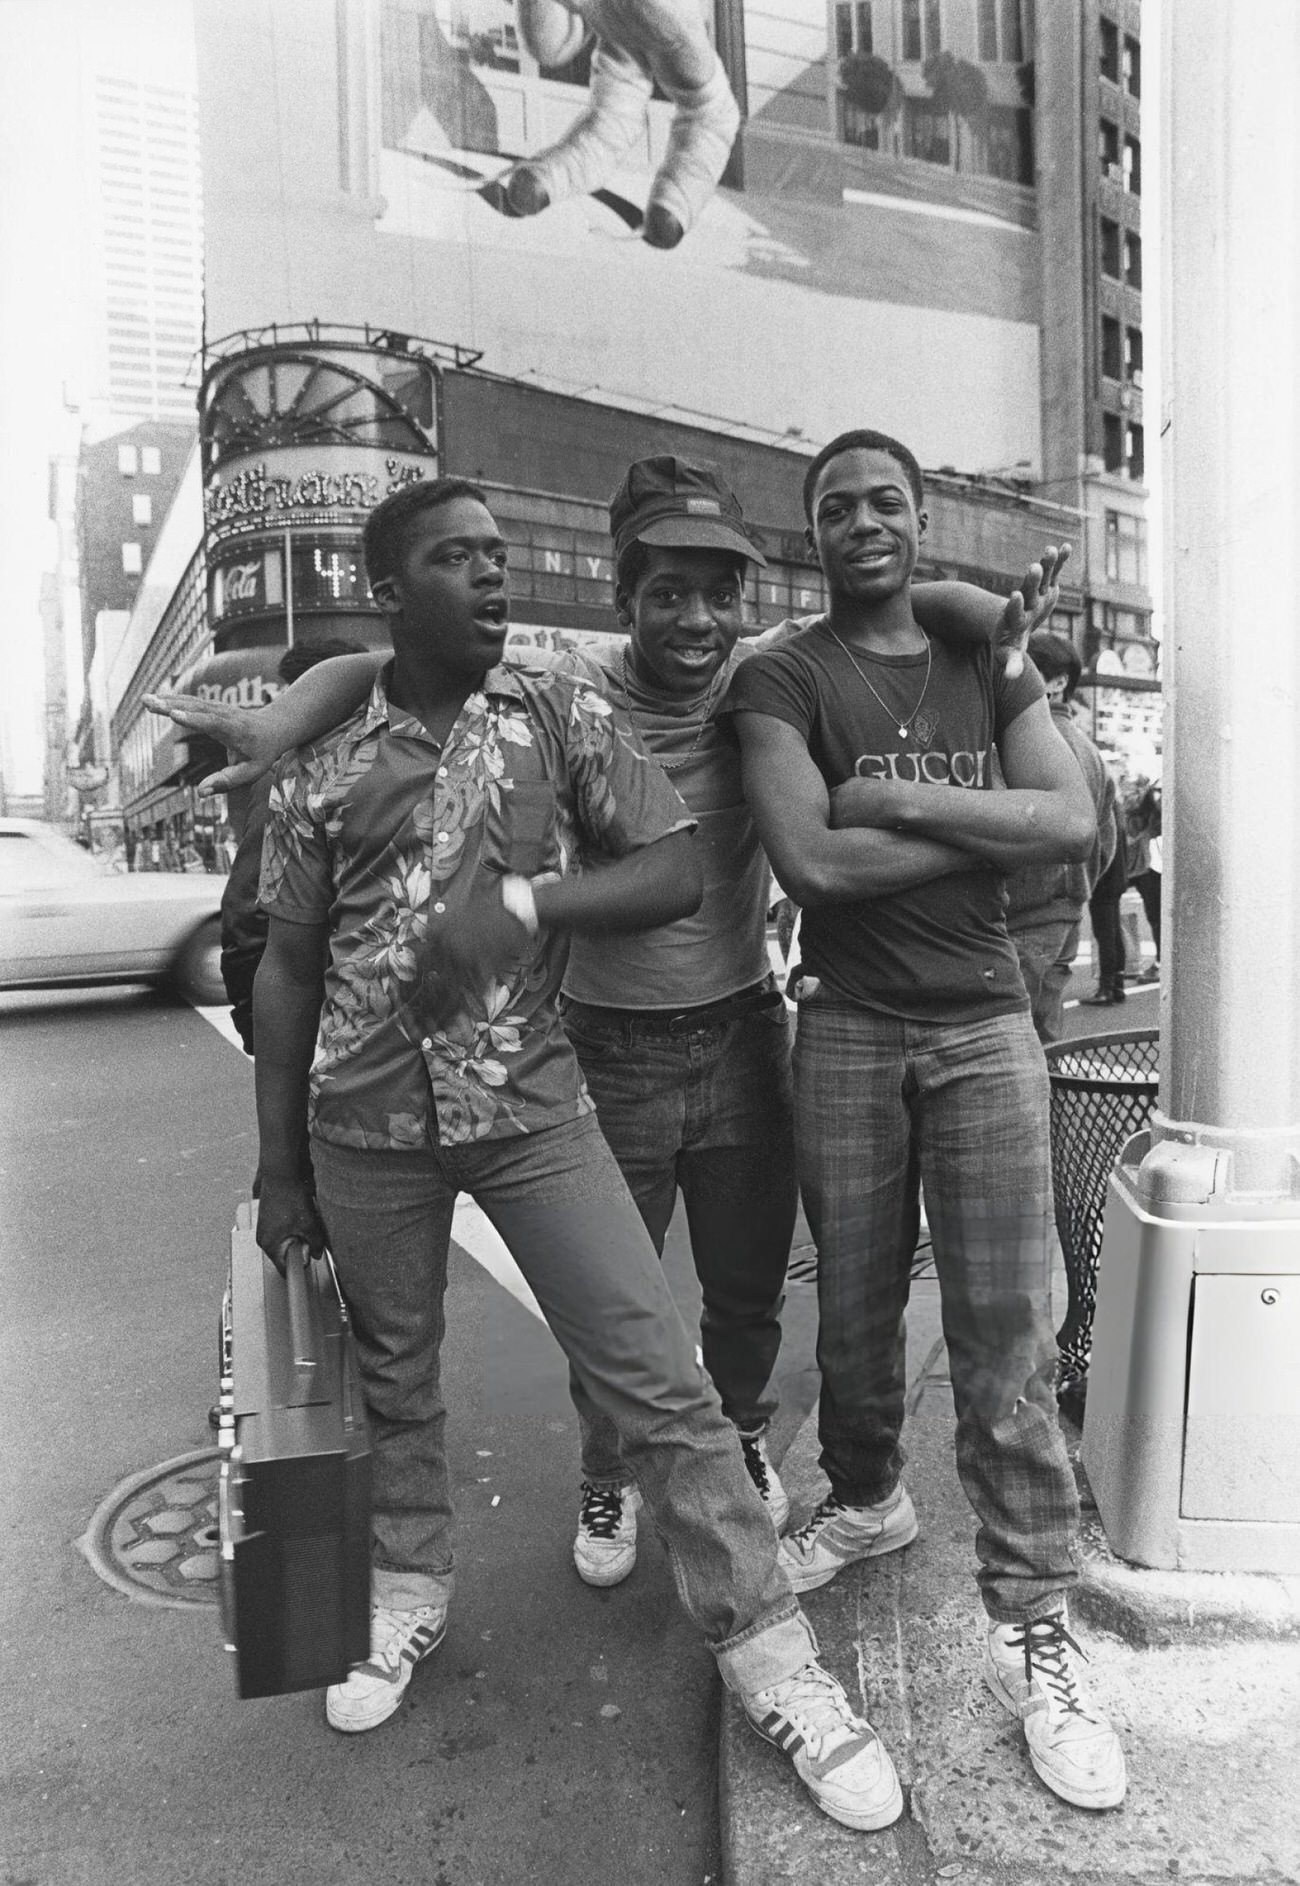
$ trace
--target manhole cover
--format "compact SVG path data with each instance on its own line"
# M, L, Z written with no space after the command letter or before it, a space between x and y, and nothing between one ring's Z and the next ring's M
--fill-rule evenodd
M218 1602L219 1551L217 1488L221 1453L216 1449L179 1456L129 1477L102 1501L84 1535L76 1542L97 1574L111 1586L140 1601L162 1605L215 1606Z

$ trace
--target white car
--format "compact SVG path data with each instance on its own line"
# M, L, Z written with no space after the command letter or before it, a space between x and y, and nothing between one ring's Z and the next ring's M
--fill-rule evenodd
M220 901L225 879L205 874L118 874L51 826L28 820L0 818L0 987L31 987L123 981L170 982L196 1003L215 1005L226 1000L220 973Z

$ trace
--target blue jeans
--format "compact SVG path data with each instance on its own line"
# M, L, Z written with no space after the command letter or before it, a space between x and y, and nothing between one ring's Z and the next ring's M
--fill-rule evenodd
M1037 924L1010 930L1031 1005L1031 1018L1040 1042L1047 1045L1060 1039L1063 1027L1064 996L1077 948L1081 925L1076 921Z
M797 1142L805 1210L819 1253L820 1454L833 1491L848 1504L874 1504L891 1493L901 1474L905 1383L905 1310L919 1222L919 1184L924 1184L957 1420L957 1467L977 1519L978 1582L988 1614L1006 1623L1042 1615L1076 1582L1077 1493L1055 1409L1056 1350L1050 1307L1052 1198L1048 1140L1048 1079L1044 1056L1027 1014L1001 1014L970 1024L909 1022L815 995L800 1006L794 1058Z
M407 1606L447 1599L452 1588L451 1510L439 1365L450 1231L455 1198L462 1189L475 1197L512 1251L554 1333L596 1405L611 1419L665 1545L683 1605L704 1633L730 1688L757 1689L792 1674L815 1653L815 1640L779 1567L773 1530L668 1291L657 1256L594 1118L590 1115L543 1132L417 1152L359 1151L314 1140L312 1152L320 1208L355 1328L373 1443L373 1591L384 1603Z
M694 1262L702 1290L701 1344L705 1367L719 1394L724 1414L745 1434L763 1432L777 1405L771 1382L781 1342L780 1312L797 1208L788 1025L783 1001L727 1020L669 1030L661 1022L567 1000L562 1006L564 1025L596 1106L599 1123L660 1257L680 1188L685 1203ZM580 1423L583 1477L601 1487L628 1481L614 1427L574 1372L570 1384Z

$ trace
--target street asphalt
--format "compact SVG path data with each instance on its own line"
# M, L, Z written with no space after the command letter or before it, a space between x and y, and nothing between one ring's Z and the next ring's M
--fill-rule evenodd
M719 1694L713 1663L680 1609L663 1554L651 1535L626 1585L596 1593L576 1579L570 1554L577 1499L577 1448L563 1362L549 1332L467 1254L452 1254L445 1361L451 1464L460 1525L457 1596L446 1643L417 1671L407 1703L388 1725L348 1738L326 1729L319 1693L240 1703L212 1602L161 1604L103 1583L80 1548L100 1504L140 1473L212 1449L205 1415L215 1393L217 1315L233 1211L254 1166L250 1064L192 1009L146 994L0 996L0 1087L10 1098L0 1130L0 1265L5 1307L0 1343L0 1402L8 1444L0 1536L0 1643L7 1703L0 1719L0 1886L383 1886L609 1886L699 1886L719 1878L716 1774ZM781 1449L812 1402L814 1292L794 1284L786 1314ZM674 1229L666 1267L687 1318L699 1312L685 1241ZM181 1465L146 1519L168 1526L202 1470ZM166 1553L167 1532L143 1550Z

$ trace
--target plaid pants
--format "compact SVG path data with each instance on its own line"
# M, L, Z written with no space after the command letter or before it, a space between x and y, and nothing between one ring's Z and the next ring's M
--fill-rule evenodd
M1077 1494L1054 1404L1056 1346L1050 1309L1052 1199L1048 1142L1048 1084L1044 1058L1027 1012L960 1024L903 1021L818 994L801 1004L794 1057L797 1150L804 1205L819 1256L820 1457L834 1493L848 1504L872 1504L888 1496L901 1476L905 1378L905 1314L919 1221L919 1186L924 1183L957 1419L957 1467L977 1519L978 1580L987 1613L1005 1623L1041 1615L1076 1581Z

